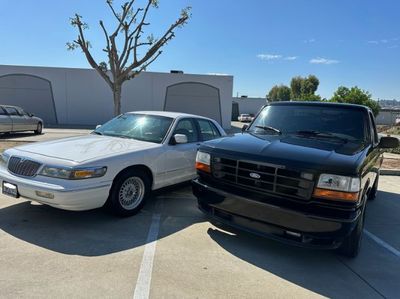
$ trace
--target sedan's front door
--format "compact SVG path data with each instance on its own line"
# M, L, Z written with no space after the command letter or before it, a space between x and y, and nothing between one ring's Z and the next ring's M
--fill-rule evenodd
M174 144L172 141L165 145L166 147L164 163L164 172L166 185L169 185L187 181L195 177L196 172L195 169L195 161L197 150L200 144L198 131L195 122L191 117L179 120L175 127L171 139L176 134L182 134L187 136L188 143L182 144Z
M13 132L20 131L24 131L25 129L25 119L21 116L18 114L17 110L13 107L5 107L5 109L9 116L12 120L12 124L13 124L12 130Z
M1 106L0 108L0 133L7 133L12 131L12 121L11 119L6 112Z

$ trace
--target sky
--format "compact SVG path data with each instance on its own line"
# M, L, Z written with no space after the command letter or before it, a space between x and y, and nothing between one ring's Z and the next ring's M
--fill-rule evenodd
M338 86L357 86L370 92L374 99L400 99L400 0L245 0L159 0L159 8L150 11L148 33L153 33L155 37L160 36L169 25L178 18L181 8L192 6L192 16L186 27L176 30L176 38L166 46L162 55L149 67L147 71L168 72L172 69L198 74L228 74L234 76L233 95L247 95L251 97L264 97L274 84L289 84L292 77L313 74L319 78L320 84L317 94L329 99ZM0 50L0 64L89 68L88 64L81 51L66 51L66 42L71 41L76 37L76 30L69 25L69 18L78 12L90 26L86 33L91 42L94 56L100 61L104 60L104 38L97 21L102 20L109 29L114 28L115 22L104 0L18 0L0 0L0 35L2 39ZM137 4L141 4L144 0L137 0ZM123 2L114 0L115 5Z

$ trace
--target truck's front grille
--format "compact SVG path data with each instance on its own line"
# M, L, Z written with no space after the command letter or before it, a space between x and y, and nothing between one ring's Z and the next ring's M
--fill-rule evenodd
M226 183L229 183L252 189L256 191L288 196L303 199L309 199L312 193L314 184L312 174L284 168L283 166L231 159L220 157L212 157L212 173L214 178Z
M17 157L12 156L9 160L8 165L8 170L13 173L17 175L25 176L30 177L35 176L37 172L41 165L41 164L36 162L18 157Z

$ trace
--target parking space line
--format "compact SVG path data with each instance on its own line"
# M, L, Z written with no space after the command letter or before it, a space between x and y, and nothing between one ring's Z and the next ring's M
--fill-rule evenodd
M399 251L381 239L368 231L364 229L364 233L371 239L380 245L393 254L398 257L400 257L400 251Z
M133 299L145 299L149 298L151 280L153 264L156 246L158 236L159 232L160 220L160 214L154 214L152 218L151 226L150 226L147 238L142 260L137 281L135 289Z

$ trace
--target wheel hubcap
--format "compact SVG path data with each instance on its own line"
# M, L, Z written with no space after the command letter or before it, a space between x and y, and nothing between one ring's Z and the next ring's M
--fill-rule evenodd
M145 187L143 182L141 178L137 177L130 177L124 181L120 188L119 193L119 201L121 205L124 209L130 210L136 208L142 202L144 195L145 191Z

